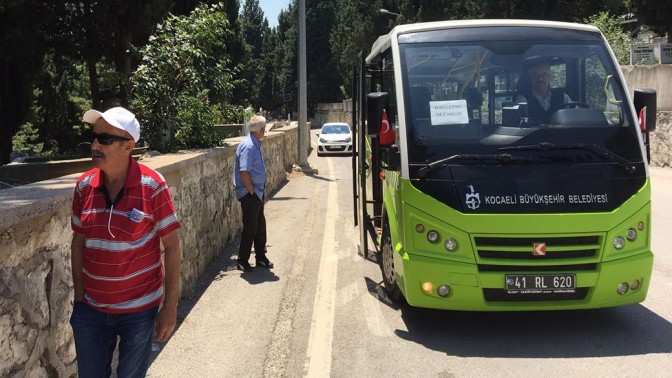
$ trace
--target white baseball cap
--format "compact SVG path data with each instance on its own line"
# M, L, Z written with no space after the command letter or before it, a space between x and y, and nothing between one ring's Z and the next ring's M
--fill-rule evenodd
M136 143L140 137L140 126L134 114L122 107L115 107L101 113L102 112L92 109L85 112L83 116L83 121L88 123L93 124L102 117L109 125L128 132L133 138Z

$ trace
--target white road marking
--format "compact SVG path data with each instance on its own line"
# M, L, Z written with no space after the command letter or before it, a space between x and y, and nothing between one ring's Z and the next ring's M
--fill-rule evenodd
M382 313L379 300L367 291L367 294L362 296L362 303L369 331L374 335L381 337L392 337L392 332Z
M338 212L337 193L337 181L327 183L328 187L326 214L326 219L324 231L320 265L318 273L317 284L306 360L304 371L308 377L329 377L331 369L332 343L336 301L336 289L338 258L338 253L335 249L335 231ZM332 159L327 159L329 173L333 171Z
M358 281L354 281L349 284L338 290L338 305L340 306L345 305L357 298L361 296L359 289Z

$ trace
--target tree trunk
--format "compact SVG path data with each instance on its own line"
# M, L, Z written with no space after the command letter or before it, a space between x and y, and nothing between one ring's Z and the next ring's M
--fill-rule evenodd
M102 103L100 95L100 88L98 80L96 64L97 63L96 58L90 55L86 57L90 86L91 96L91 107L94 109L106 110L101 108L102 107Z
M3 120L0 120L0 165L8 164L11 162L12 142L12 134L7 132L9 131L4 124Z
M130 82L132 62L130 53L132 37L131 33L127 30L121 30L115 38L115 62L117 70L121 77L119 97L122 106L128 107L130 100L130 96L132 87Z
M22 103L25 97L26 89L21 87L28 85L28 75L24 72L20 71L22 67L17 67L10 62L0 60L0 165L11 163L12 139L18 130L23 118L25 109L29 104Z

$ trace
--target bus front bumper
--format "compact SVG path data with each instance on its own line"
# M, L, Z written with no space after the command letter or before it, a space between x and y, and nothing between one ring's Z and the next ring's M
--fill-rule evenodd
M619 306L643 302L646 297L653 264L653 254L650 251L630 257L598 264L594 270L570 272L562 271L557 273L576 273L576 289L573 293L553 294L508 293L505 282L507 274L520 274L522 272L479 271L478 266L473 264L458 263L409 254L395 255L395 266L403 269L397 269L397 281L404 294L407 301L411 306L427 308L470 311L522 311L590 309ZM634 289L630 287L623 295L617 292L619 285L626 283L629 287L636 279L640 285ZM450 293L445 297L438 295L437 288L442 285L448 285ZM554 274L545 271L538 274ZM535 274L527 271L521 274ZM427 288L433 289L428 293Z

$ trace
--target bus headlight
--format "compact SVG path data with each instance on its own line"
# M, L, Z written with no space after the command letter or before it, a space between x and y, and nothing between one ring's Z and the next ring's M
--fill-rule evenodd
M624 247L625 243L624 237L618 236L614 239L613 244L614 248L618 250L622 249Z
M627 232L626 234L626 238L630 241L632 242L632 241L636 240L637 236L637 232L634 228L630 228Z
M432 230L427 233L427 240L431 243L436 243L439 239L439 235L437 231L433 230Z
M449 238L445 241L444 246L447 251L448 251L452 252L456 250L458 246L458 244L456 240L452 238Z
M446 297L449 295L450 295L451 290L449 286L447 285L439 285L437 289L437 294L440 296L445 298Z
M619 284L617 288L617 292L618 294L622 295L626 294L629 288L627 283L623 282L624 283Z

